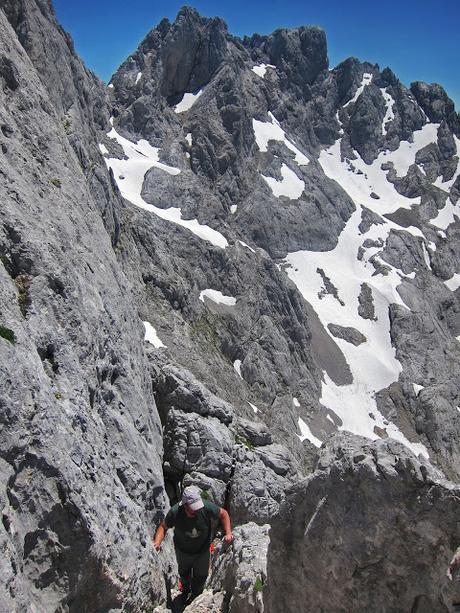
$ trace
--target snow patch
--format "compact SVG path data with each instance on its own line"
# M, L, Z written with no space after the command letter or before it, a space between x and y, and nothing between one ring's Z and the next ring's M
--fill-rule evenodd
M138 72L138 75L137 73L135 84L137 85L140 80L142 76L142 72Z
M355 103L363 91L365 87L371 83L373 76L372 74L368 73L364 73L363 76L361 84L358 88L353 98L343 105L343 109L347 107L351 104Z
M99 144L99 149L103 156L109 153L108 149L107 148L104 144Z
M276 119L271 112L269 112L270 122L264 122L253 119L253 128L257 145L260 151L264 152L268 151L268 144L270 140L280 141L284 143L288 149L292 151L295 155L294 161L299 165L309 165L309 159L289 140Z
M240 240L238 242L243 246L248 249L253 253L257 253L256 252L254 249L244 242Z
M232 205L231 204L230 209L231 214L235 214L237 210L238 206L236 205Z
M370 165L366 164L359 154L355 151L356 159L342 161L340 149L341 138L328 149L322 151L319 157L319 162L328 177L338 182L354 201L364 205L380 215L392 213L401 208L409 209L413 204L420 204L420 197L410 199L398 193L393 184L387 181L386 172L381 169L381 164L392 161L400 176L405 176L409 167L415 160L416 153L423 143L437 137L433 131L434 124L430 124L414 134L415 143L401 142L398 150L381 152L376 160ZM420 230L412 228L405 229L418 236L423 236ZM372 191L380 197L378 201L371 196Z
M202 94L204 90L200 90L196 93L185 93L181 101L175 106L174 111L177 114L185 112L189 110Z
M155 328L147 321L144 321L145 331L145 335L144 340L150 343L157 348L166 347L159 338Z
M161 209L145 202L141 195L145 174L150 168L154 167L174 176L181 172L179 168L171 167L159 162L159 149L151 146L147 141L142 139L136 144L119 135L114 128L106 135L116 141L122 146L124 153L128 159L104 158L108 167L112 169L117 184L123 197L136 206L153 213L163 219L174 223L187 229L200 238L207 241L220 248L228 247L228 242L223 235L209 227L201 224L195 219L191 220L182 219L181 209L172 207L167 209ZM113 117L109 120L113 127Z
M305 187L304 181L298 178L296 174L285 164L283 162L281 169L282 180L280 181L274 178L261 175L268 185L273 193L277 197L284 196L290 199L296 200L301 196Z
M187 133L185 137L185 139L191 148L192 146L192 133Z
M457 290L460 286L460 275L459 273L455 273L449 280L444 281L444 284L453 292Z
M395 101L392 97L387 91L387 88L382 88L381 90L383 98L384 98L386 106L386 113L382 123L382 134L385 135L388 133L386 127L389 122L393 121L395 116L393 111L393 107L395 103Z
M431 263L428 251L424 242L422 244L422 248L424 260L426 265L429 270L432 270L431 265Z
M300 403L298 399L295 396L293 399L293 405L297 408L301 407L300 406Z
M259 411L259 409L253 404L248 401L247 401L249 405L250 405L254 412L254 413L258 413Z
M413 388L416 398L422 390L425 389L424 386L416 384L413 384Z
M342 161L340 148L341 138L328 149L322 151L319 157L319 162L327 176L338 182L347 192L354 201L363 204L375 212L381 215L394 212L400 208L409 208L414 204L420 204L420 197L413 199L407 198L396 191L393 184L388 181L386 176L387 172L381 169L381 164L392 162L399 177L404 177L407 173L410 166L415 163L415 157L417 152L428 144L437 141L437 131L440 124L426 124L422 129L413 133L413 143L403 140L397 150L381 152L371 165L365 163L357 151L353 151L357 159ZM372 191L379 196L379 201L371 197ZM417 235L422 235L419 230Z
M210 289L206 289L201 292L199 298L205 304L205 298L210 300L217 304L223 304L229 306L235 306L237 301L234 297L223 295L221 291Z
M273 65L266 64L262 63L263 64L253 66L251 69L254 73L258 75L259 77L264 78L266 73L267 68L271 68L273 69L277 68Z
M339 117L339 111L337 111L336 114L336 119L338 123L340 126L339 134L343 134L344 132L342 125L343 127L343 125Z
M380 164L391 161L399 177L404 177L407 173L411 165L415 163L415 159L417 152L429 144L437 142L437 133L440 124L429 123L413 133L413 143L406 141L402 141L398 149L392 152L388 151L380 153L376 161Z
M298 425L302 435L297 435L302 442L307 439L314 445L319 448L321 447L322 441L315 436L314 436L309 427L299 416L298 421Z
M108 88L113 89L114 87L114 86L111 82L108 86Z
M377 408L374 394L397 380L402 369L392 345L390 335L389 304L398 304L407 308L397 290L401 282L402 271L380 260L388 270L388 275L376 274L371 259L378 259L382 247L369 247L362 252L363 235L359 229L363 204L380 215L419 204L420 199L410 199L398 194L380 167L382 161L399 160L400 151L381 154L374 164L366 165L359 155L352 161L341 161L340 140L320 155L319 161L326 175L340 184L355 202L356 210L350 217L333 250L326 252L301 251L288 254L286 272L304 297L316 311L325 329L331 323L360 330L367 337L367 342L357 346L336 338L332 338L342 351L353 377L353 383L349 385L337 385L325 372L322 387L321 404L342 419L341 428L372 439L379 438L376 426L414 451L428 457L428 453L424 445L409 442L394 424L389 423ZM381 216L383 223L371 226L364 237L384 246L391 229L401 231L401 227ZM358 315L360 290L364 282L371 288L373 298L376 320L364 319ZM317 270L321 268L336 288L343 305L331 294L324 295L324 280ZM432 126L421 136L413 135L416 142L433 138ZM415 236L425 238L417 227L403 228ZM369 197L372 190L380 196L379 201Z
M243 379L241 372L241 367L242 361L238 359L239 360L235 360L233 364L233 367L241 379Z
M409 442L396 426L391 423L384 423L384 418L376 408L374 394L372 387L361 381L359 384L353 384L349 386L337 386L325 373L325 382L323 386L321 403L332 410L342 419L343 423L341 430L347 430L371 439L379 438L373 429L376 425L387 432L388 436L397 440L409 448L417 455L421 454L428 458L428 452L422 444ZM371 419L368 413L371 408L376 420ZM360 389L364 385L368 390ZM360 405L362 401L366 401L364 405ZM365 369L364 363L361 368Z
M436 217L430 220L430 223L434 225L442 230L446 230L449 225L455 222L456 218L460 218L460 210L458 206L454 205L449 197L446 202L444 207L439 211Z

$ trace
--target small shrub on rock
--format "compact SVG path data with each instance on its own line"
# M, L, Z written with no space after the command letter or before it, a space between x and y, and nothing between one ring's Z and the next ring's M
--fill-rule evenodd
M1 337L8 341L12 344L15 344L16 340L15 333L10 329L0 325L0 337Z

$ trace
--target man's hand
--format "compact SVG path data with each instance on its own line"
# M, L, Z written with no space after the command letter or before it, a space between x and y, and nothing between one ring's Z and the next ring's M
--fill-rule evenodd
M168 529L167 525L166 524L164 520L158 527L153 540L153 546L156 551L159 552L166 533Z
M233 541L233 535L231 532L230 534L226 534L223 539L224 543L228 545L232 543Z
M153 546L156 551L159 552L161 548L161 542L156 542L154 539L153 544Z

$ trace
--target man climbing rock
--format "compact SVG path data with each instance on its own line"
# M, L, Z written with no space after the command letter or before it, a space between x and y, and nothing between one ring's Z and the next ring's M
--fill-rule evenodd
M212 520L220 520L225 533L224 542L230 544L233 539L229 514L226 510L208 501L203 501L199 489L194 486L187 486L183 492L181 502L172 507L156 531L153 542L155 549L159 551L168 529L174 527L174 543L179 573L182 584L182 596L184 600L191 594L191 600L202 592L209 571L210 555L210 546L213 534Z

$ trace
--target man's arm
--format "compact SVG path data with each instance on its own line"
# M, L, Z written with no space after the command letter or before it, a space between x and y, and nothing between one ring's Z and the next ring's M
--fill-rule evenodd
M156 551L159 551L162 543L165 537L165 535L168 529L168 527L165 521L162 521L160 525L158 527L155 534L153 541L153 545Z
M219 514L219 518L225 533L224 540L225 543L232 543L233 537L231 526L230 517L228 513L224 508L220 508Z

